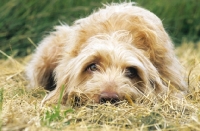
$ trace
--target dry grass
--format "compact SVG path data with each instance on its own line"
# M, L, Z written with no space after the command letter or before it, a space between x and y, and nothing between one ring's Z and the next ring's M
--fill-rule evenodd
M49 106L46 105L42 107L40 106L42 98L44 97L46 92L42 89L26 90L27 83L23 75L24 65L28 58L19 59L17 60L10 58L7 60L0 60L0 93L1 129L10 131L13 130L41 130L39 131L48 130L87 130L91 131L98 130L137 130L192 130L200 130L200 84L200 47L200 43L196 44L188 43L190 44L184 44L176 49L177 54L185 67L187 72L189 87L189 93L184 100L180 101L169 99L166 95L159 101L155 98L146 96L145 98L140 99L135 103L131 105L124 101L123 100L119 106L115 106L108 103L103 105L96 105L96 104L79 107L62 106L61 104Z

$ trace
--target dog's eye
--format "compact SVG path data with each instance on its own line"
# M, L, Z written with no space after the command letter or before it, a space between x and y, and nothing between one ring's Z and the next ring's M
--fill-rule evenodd
M129 68L126 68L125 72L125 76L131 79L132 79L137 76L137 69L136 69L132 67L127 67Z
M87 68L86 70L90 72L93 72L98 70L97 65L98 64L92 63L94 64L90 64Z

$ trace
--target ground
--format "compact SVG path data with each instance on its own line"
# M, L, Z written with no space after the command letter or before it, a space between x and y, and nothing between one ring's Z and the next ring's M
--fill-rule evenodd
M189 85L189 89L188 93L183 100L179 101L170 99L166 96L159 100L152 97L146 96L143 98L139 99L134 103L122 101L120 105L116 106L107 103L103 105L93 104L89 104L84 106L78 107L64 106L58 103L57 105L47 105L41 106L41 102L46 93L46 91L40 88L29 90L27 90L27 82L24 76L24 69L27 62L30 59L30 55L24 58L17 58L15 59L6 55L4 52L0 51L1 54L7 56L6 60L0 60L0 111L1 117L0 126L3 131L20 130L38 130L42 131L49 130L90 130L88 131L105 130L109 131L112 130L126 130L124 131L133 130L187 130L200 130L200 53L200 43L195 44L191 43L183 43L180 47L176 47L175 51L180 60L182 65L185 67L186 81Z

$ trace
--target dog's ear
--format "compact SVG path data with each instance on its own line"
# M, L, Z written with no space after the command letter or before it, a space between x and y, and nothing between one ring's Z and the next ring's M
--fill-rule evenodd
M56 31L53 32L42 41L37 48L35 53L32 57L32 59L28 65L26 69L26 75L28 80L30 80L30 86L33 87L43 86L44 88L48 90L52 90L55 88L56 84L56 82L54 78L54 70L58 64L58 62L64 49L64 44L69 32L68 26L63 26L65 25L56 27Z
M144 55L147 56L152 63L156 68L158 71L160 76L168 81L170 81L172 85L176 87L178 89L183 91L187 90L187 86L184 81L183 73L183 69L181 65L175 55L174 50L173 44L170 38L166 32L163 26L161 21L154 15L150 16L152 17L146 17L152 19L144 19L138 16L139 17L132 17L131 19L137 23L134 23L130 26L132 29L131 33L133 37L133 45L139 49L144 50Z
M133 28L131 29L131 33L133 37L133 44L139 49L140 49L144 50L154 64L158 64L156 63L162 61L162 58L165 57L166 53L170 50L172 50L172 44L170 39L165 31L161 22L156 22L155 25L151 19L152 23L151 23L144 19L139 17L140 16L136 16L131 18L135 23L134 23L129 27Z

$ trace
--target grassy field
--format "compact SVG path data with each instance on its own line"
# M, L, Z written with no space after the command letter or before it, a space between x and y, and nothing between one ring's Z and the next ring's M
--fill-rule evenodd
M200 78L200 64L199 66L200 58L200 43L196 44L188 43L183 43L180 47L176 48L176 52L181 62L186 69L185 73L189 76L186 80L189 85L189 93L183 100L179 101L169 99L167 96L158 101L152 97L145 97L137 100L137 102L131 105L124 101L118 106L110 105L109 103L102 105L88 105L81 107L77 107L63 106L59 104L50 106L46 105L41 108L41 101L46 93L43 89L26 90L27 81L23 78L24 66L29 58L29 56L24 58L16 59L9 57L9 59L1 61L0 70L0 82L1 91L0 89L1 126L3 131L22 130L38 130L42 131L49 130L85 130L89 131L104 130L110 131L115 130L137 130L143 131L150 130L182 130L186 131L193 130L200 130Z

